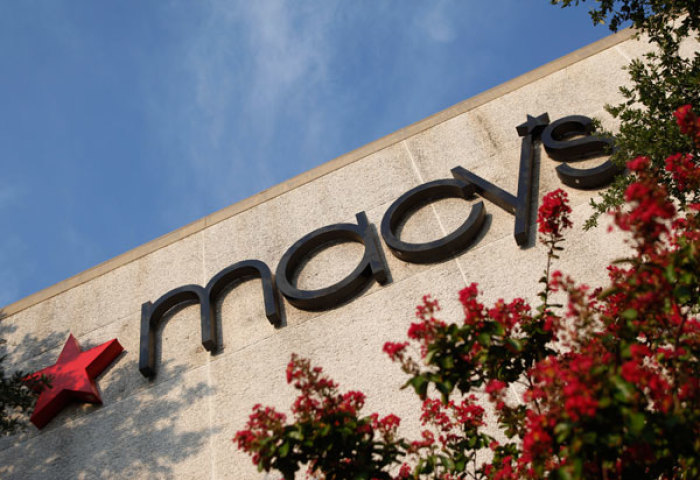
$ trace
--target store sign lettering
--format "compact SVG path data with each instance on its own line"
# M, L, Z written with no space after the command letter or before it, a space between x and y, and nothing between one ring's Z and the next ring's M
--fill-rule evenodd
M291 305L304 310L327 310L352 299L373 281L383 285L388 282L388 267L381 253L380 241L363 211L356 214L356 223L341 223L322 227L302 237L288 249L281 259L274 276L266 264L258 260L247 260L236 263L219 272L205 286L187 285L171 290L154 302L145 302L142 308L139 370L147 379L156 376L156 337L166 313L174 307L195 303L200 305L202 346L207 350L214 353L219 339L216 323L216 307L221 296L238 283L253 276L261 279L266 317L275 327L281 324L279 292ZM585 116L568 116L551 123L546 113L536 117L528 116L526 122L516 128L522 139L518 186L515 196L460 166L451 169L452 178L428 182L412 189L401 196L386 211L381 224L381 237L393 255L408 263L433 263L440 262L469 248L482 230L486 212L483 200L474 203L468 216L461 226L441 239L422 243L409 243L401 240L397 228L409 214L432 200L453 197L469 200L479 197L514 215L514 237L519 246L526 244L531 228L531 218L535 148L539 138L550 158L563 163L555 169L562 183L576 189L599 188L609 183L619 170L608 160L593 168L583 169L570 166L570 162L609 154L613 147L612 140L592 135L592 121ZM318 290L301 290L293 283L295 273L312 252L326 245L337 241L361 243L364 247L364 255L354 270L343 279L333 285Z

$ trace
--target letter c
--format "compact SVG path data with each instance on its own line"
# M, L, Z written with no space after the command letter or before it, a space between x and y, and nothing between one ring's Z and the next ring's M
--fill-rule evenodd
M300 309L314 311L330 309L352 298L374 279L384 285L387 281L387 267L379 249L378 239L367 219L365 212L361 212L356 215L358 224L336 224L320 228L306 235L291 246L283 256L277 268L276 281L278 288L292 305ZM322 246L336 240L363 243L365 250L363 257L358 265L348 276L331 286L315 290L301 290L294 285L292 280L302 261L312 252Z
M415 263L432 263L441 261L465 249L473 240L481 229L485 218L485 205L480 201L473 205L470 214L463 224L455 231L440 239L423 243L410 243L402 241L395 232L400 223L407 214L423 206L427 200L452 197L470 199L474 197L475 185L455 179L444 179L425 183L408 191L396 200L385 213L381 226L381 234L385 242L395 256L404 261Z

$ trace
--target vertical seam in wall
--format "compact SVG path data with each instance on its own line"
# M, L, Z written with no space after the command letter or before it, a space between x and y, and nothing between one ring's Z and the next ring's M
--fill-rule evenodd
M401 142L408 155L411 162L411 165L416 176L421 184L425 183L412 153L408 147L406 140L404 140ZM440 218L434 205L431 204L430 206L435 217L438 223L440 229L444 237L448 234ZM466 274L462 268L462 267L456 256L452 256L453 259L466 285L467 283L467 279Z
M215 445L213 426L213 401L212 397L213 393L211 366L211 355L207 355L207 380L208 390L207 394L208 414L208 426L210 458L210 478L213 480L217 478L216 472Z
M401 142L411 162L412 170L413 168L414 173L418 179L421 184L425 182L419 170L411 151L410 150L407 145L407 143L405 140Z
M207 355L207 363L206 367L207 375L207 386L208 390L207 395L208 425L210 466L210 479L214 480L217 478L216 473L215 442L213 428L214 428L213 421L213 401L212 397L213 393L213 387L211 367L212 360L211 355ZM201 240L201 269L200 282L203 286L206 276L206 263L205 236L203 232L200 232Z
M614 51L623 58L624 58L627 63L627 66L634 58L636 58L631 55L628 55L619 45L615 45L613 48Z
M632 57L624 52L619 46L620 45L618 45L614 47L614 51L618 53L620 55L628 62L632 61Z

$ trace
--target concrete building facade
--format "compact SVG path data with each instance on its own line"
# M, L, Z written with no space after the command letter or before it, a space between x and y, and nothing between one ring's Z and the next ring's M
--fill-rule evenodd
M417 263L400 259L388 247L380 230L385 214L399 197L425 183L453 177L451 171L458 166L517 196L523 137L515 129L529 118L547 113L551 122L572 115L595 117L612 130L616 127L602 106L621 100L617 87L628 81L622 67L649 47L625 31L607 38L202 219L5 308L0 328L9 364L33 372L54 363L71 333L85 350L117 337L125 351L97 378L103 405L73 403L64 409L44 427L0 440L0 479L182 478L261 479L247 456L237 451L230 440L244 425L254 403L269 404L286 411L296 394L285 382L285 367L293 351L310 358L345 388L367 393L366 412L394 413L403 418L402 433L415 434L419 401L411 392L399 389L406 377L382 352L383 342L403 339L422 295L431 294L442 303L441 318L449 322L462 319L456 292L469 283L478 282L485 302L522 297L534 302L546 257L533 225L519 246L514 237L515 216L487 199L443 198L415 211L400 227L400 240L419 244L440 239L462 226L479 200L486 208L483 223L468 246L440 261ZM139 361L143 347L142 305L186 285L206 286L223 269L247 259L263 262L274 274L288 249L312 231L339 223L358 224L357 215L364 212L368 221L367 238L374 239L387 276L383 284L371 278L353 297L316 311L295 307L281 294L278 326L267 320L261 279L253 279L224 289L211 319L217 332L206 349L202 342L201 309L197 304L169 309L154 330L153 372L149 379L141 373ZM606 233L605 226L585 232L581 226L591 213L588 202L597 192L563 185L555 170L558 165L537 141L534 147L532 220L542 195L559 187L569 192L575 225L566 242L566 254L556 267L591 285L604 284L608 262L625 254L623 237ZM304 257L291 281L301 290L321 289L347 278L362 260L367 244L337 241ZM583 161L584 167L600 165L605 157Z

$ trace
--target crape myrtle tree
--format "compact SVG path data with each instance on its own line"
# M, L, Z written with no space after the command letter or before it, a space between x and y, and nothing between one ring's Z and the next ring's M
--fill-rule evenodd
M11 435L28 427L28 421L40 392L45 388L50 386L50 379L44 376L38 377L32 377L21 371L9 371L6 367L6 356L0 354L0 436ZM0 311L0 323L5 317L4 313ZM5 339L0 338L0 347L6 343Z
M0 435L9 435L26 428L28 419L34 406L39 393L49 382L46 377L36 379L27 377L25 373L19 372L8 373L3 365L5 357L0 357Z
M521 298L488 306L481 303L476 283L458 292L464 315L458 324L438 320L439 302L426 296L417 308L417 321L409 327L407 341L385 343L384 350L408 376L406 385L423 399L420 438L410 440L399 436L399 417L362 414L365 397L360 391L340 392L338 385L307 360L293 355L287 369L287 381L301 393L291 407L292 419L270 407L255 406L245 429L236 433L234 441L262 471L278 471L285 480L296 478L305 468L308 477L327 480L372 479L636 479L700 479L700 203L695 201L700 190L700 120L688 104L674 111L675 129L687 139L687 149L667 155L662 166L643 155L627 162L631 179L623 194L624 203L613 212L615 225L627 234L631 255L609 266L609 285L592 289L553 268L563 251L564 231L571 226L566 193L559 189L544 196L538 215L540 239L548 248L538 305L534 308ZM476 396L486 397L494 409L488 415ZM497 439L485 431L486 424L501 431ZM522 392L516 403L505 393ZM677 195L684 195L686 202L677 202ZM668 184L677 189L672 196Z
M686 39L699 39L700 25L700 0L596 0L588 2L592 7L589 12L594 24L607 24L612 31L617 31L621 26L631 25L648 38L655 50L633 61L626 67L630 76L630 85L619 89L625 101L616 105L607 105L606 110L619 121L619 131L615 134L616 150L610 159L622 168L629 159L639 156L647 156L654 167L662 168L668 153L688 150L690 140L679 132L673 121L672 112L684 104L700 105L700 52L696 50L685 57L681 55L681 43ZM586 222L586 228L596 225L598 217L611 208L622 204L626 188L634 177L622 174L602 195L601 199L591 201L596 213ZM679 203L700 200L677 187L672 178L661 178L671 196ZM550 0L552 4L568 7L586 3L586 0Z
M250 454L260 470L279 472L284 479L293 479L301 472L318 479L515 479L526 478L591 479L700 479L700 342L698 264L700 260L700 121L696 113L700 102L700 63L698 51L685 58L679 54L682 40L698 35L700 1L596 0L591 15L595 23L607 23L613 31L629 22L648 37L657 50L629 64L630 86L622 88L623 104L605 107L620 123L613 160L628 170L604 194L587 226L595 225L598 215L611 209L616 227L627 233L631 255L608 266L609 285L591 289L555 269L555 262L563 251L564 231L571 226L565 192L559 190L544 196L538 217L540 239L548 249L538 306L519 299L487 306L480 302L478 286L473 284L458 293L465 314L458 324L438 320L439 302L427 296L417 308L418 321L409 327L407 341L386 343L383 349L409 377L405 385L423 399L420 438L407 440L399 435L399 417L362 414L365 396L356 390L345 393L308 360L293 355L287 369L287 380L301 393L291 408L292 419L270 407L255 406L246 427L233 438L239 448ZM486 422L501 431L497 439L485 431ZM490 414L477 401L477 395L493 404ZM551 0L565 7L586 1ZM509 400L508 392L521 392L518 403Z

